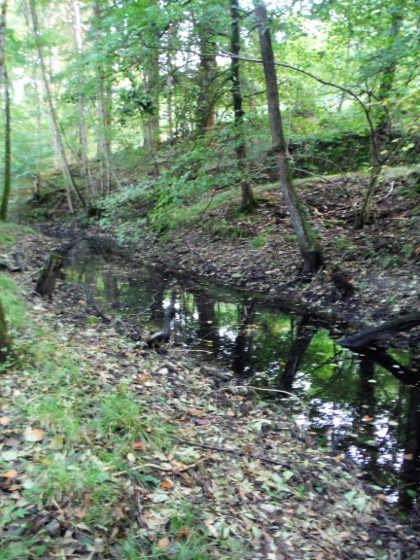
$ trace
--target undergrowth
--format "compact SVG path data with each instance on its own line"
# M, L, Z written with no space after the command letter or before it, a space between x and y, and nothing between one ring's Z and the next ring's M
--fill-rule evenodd
M172 542L162 544L163 534L151 541L140 532L131 511L136 505L130 503L127 488L130 478L142 487L159 487L161 479L136 469L134 463L141 462L141 449L151 447L158 453L170 453L173 446L174 427L151 413L142 398L132 392L126 382L104 383L100 376L100 348L97 355L98 368L85 360L77 349L71 347L63 334L28 319L27 305L12 281L0 274L0 289L7 316L13 323L13 335L18 361L2 374L1 416L3 424L12 424L17 447L3 448L0 457L0 482L10 476L13 482L18 475L20 483L12 493L3 493L1 497L0 536L0 560L37 559L60 555L54 548L54 526L39 522L44 518L50 519L59 514L84 534L84 546L101 557L114 557L131 559L160 558L199 560L208 557L209 542L208 531L200 519L201 514L181 496L171 497L167 505L171 510L167 534Z

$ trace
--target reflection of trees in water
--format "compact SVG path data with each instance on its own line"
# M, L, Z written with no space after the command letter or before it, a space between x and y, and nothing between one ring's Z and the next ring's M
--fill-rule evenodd
M252 363L253 353L253 329L250 328L254 320L255 314L255 305L252 301L251 303L243 302L238 308L238 331L232 353L232 368L235 373L242 376L248 376L252 374L253 367Z
M417 500L417 508L418 506L420 486L420 391L418 386L408 386L408 403L404 434L404 457L400 473L401 482L399 494L399 503L402 508L406 510L412 509ZM416 359L412 364L412 369L420 372L420 359Z
M120 305L119 303L120 295L120 288L118 282L118 280L113 271L104 271L102 278L103 278L104 294L105 300L112 303L112 306L118 309Z
M337 450L350 454L357 446L358 456L366 470L374 472L376 478L385 485L388 479L395 479L401 459L401 446L405 447L401 469L400 504L408 510L413 504L413 491L418 491L420 471L420 393L413 386L419 379L419 364L407 367L384 350L377 352L369 351L360 357L337 349L323 330L319 332L303 317L293 317L255 307L246 302L238 304L222 302L200 289L169 293L171 282L149 271L139 270L127 277L112 268L104 270L104 263L84 259L79 261L71 277L85 288L88 298L104 299L110 304L130 313L150 317L160 325L163 321L165 296L177 301L176 321L185 338L212 341L207 348L220 357L229 357L232 369L239 375L248 375L255 371L265 374L265 383L272 383L289 392L298 385L297 390L303 392L305 383L296 384L296 374L304 371L310 385L309 396L311 400L309 420L316 429L328 430L330 439ZM375 359L399 380L411 383L410 385L390 381L391 376L376 368L376 384L371 382L375 375ZM390 421L388 433L379 435L375 426L383 427L384 419ZM258 328L250 327L257 322ZM342 421L333 423L341 416ZM354 433L360 434L355 440Z
M375 393L376 380L375 377L375 364L370 358L361 357L359 367L359 382L356 405L354 408L353 425L353 432L359 434L358 441L359 452L363 459L364 468L372 473L376 472L378 456L378 447L376 443L375 425L374 421L377 409Z
M195 303L198 315L198 324L197 335L200 340L205 343L210 343L210 345L215 354L218 353L220 346L220 340L219 336L215 310L215 301L204 292L199 292L194 295Z
M279 385L283 390L290 391L296 376L299 367L302 361L304 355L317 329L311 325L309 325L306 317L304 315L298 322L293 341L288 352L287 361L279 381ZM291 328L290 332L292 333L293 329Z

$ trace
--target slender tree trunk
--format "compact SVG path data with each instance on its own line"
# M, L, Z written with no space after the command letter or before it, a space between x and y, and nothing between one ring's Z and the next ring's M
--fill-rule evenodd
M102 189L104 195L109 194L111 189L111 160L108 129L107 124L109 120L109 115L107 114L106 91L104 66L100 61L96 67L97 81L97 101L98 123L98 158L100 159L102 168L101 181L103 185ZM96 1L93 6L94 16L99 26L101 18L101 11L99 3ZM99 29L96 34L97 39L99 39Z
M79 68L78 73L78 106L79 128L79 156L82 173L91 198L95 196L93 184L88 162L88 150L87 131L85 119L85 96L82 90L82 78ZM77 58L81 62L83 47L80 11L80 4L79 0L73 0L72 5L72 22L73 40Z
M371 153L371 170L368 188L361 210L356 216L355 225L356 228L361 228L372 220L374 205L374 197L380 174L383 166L386 162L388 156L387 151L387 147L392 137L390 112L387 102L389 100L393 85L398 61L398 53L395 47L395 43L400 33L404 15L404 11L406 0L402 0L392 8L391 23L388 35L388 45L385 51L385 58L386 62L383 68L378 93L376 97L378 104L375 132L375 153Z
M36 141L35 164L34 191L34 197L39 199L41 195L41 183L40 160L40 148L41 142L41 109L39 88L37 72L37 68L35 67L33 76L35 96L36 108L36 118L35 137Z
M243 127L243 118L244 114L242 106L242 96L240 78L240 62L238 58L232 57L231 62L232 96L234 111L235 148L238 166L239 170L247 177L246 150ZM230 0L231 24L231 53L239 57L240 51L240 38L239 9L238 0ZM246 178L241 181L242 202L240 207L244 210L252 210L255 206L255 199L249 182Z
M196 132L198 137L204 136L213 130L215 118L215 75L217 70L216 57L216 44L211 35L211 33L206 24L198 24L197 29L199 38L200 58L200 63L198 71L199 94L198 96L196 114Z
M1 300L0 301L0 363L5 361L10 351L10 340L9 336L3 308Z
M150 103L149 108L145 115L146 143L148 149L152 152L156 149L159 144L160 138L160 117L159 88L160 75L159 72L159 49L156 44L155 46L151 48L144 67L146 92Z
M262 0L254 0L255 11L258 27L260 44L266 85L269 119L272 139L272 151L275 158L278 176L282 191L285 199L304 263L304 272L313 273L317 271L322 264L322 256L320 247L312 230L304 215L304 211L291 182L286 156L286 147L279 104L277 79L270 33L268 27L266 7Z
M39 61L41 71L41 75L43 82L53 130L59 152L64 180L66 188L67 201L70 212L74 212L73 202L71 197L72 191L76 194L84 208L86 205L84 199L73 178L70 170L61 135L59 128L51 90L44 61L39 34L39 29L38 20L35 8L35 4L34 0L29 0L29 5L33 30Z
M171 51L172 47L174 30L173 25L171 25L168 32L169 36L168 43L168 48L166 57L167 73L166 81L167 97L168 128L168 134L170 142L172 143L174 139L174 133L173 110L173 71L172 58Z
M11 174L11 139L10 141L11 131L10 101L8 73L7 72L5 57L5 41L7 8L8 0L3 0L1 5L0 22L0 77L3 83L5 115L4 166L4 175L3 192L0 209L0 220L5 221L7 218L9 198L10 198Z

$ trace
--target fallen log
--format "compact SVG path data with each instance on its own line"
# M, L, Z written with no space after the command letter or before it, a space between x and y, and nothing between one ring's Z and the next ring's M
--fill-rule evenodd
M369 347L374 346L384 340L388 336L399 332L406 331L412 328L420 325L420 313L413 313L385 323L378 327L366 330L338 341L338 344L344 347L355 351Z

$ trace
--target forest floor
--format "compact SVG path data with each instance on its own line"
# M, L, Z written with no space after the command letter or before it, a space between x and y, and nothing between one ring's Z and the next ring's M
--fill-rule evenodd
M113 327L92 315L82 294L71 304L64 283L58 286L53 302L33 296L32 290L46 254L57 244L56 240L6 225L0 234L1 252L24 252L26 259L24 271L0 275L2 298L16 344L16 361L1 373L2 389L0 400L0 506L0 559L5 560L44 558L123 559L281 559L420 559L420 536L389 509L376 489L361 483L358 468L322 450L294 424L280 404L266 403L235 381L221 381L216 370L205 370L192 354L171 346L159 353L120 337Z

